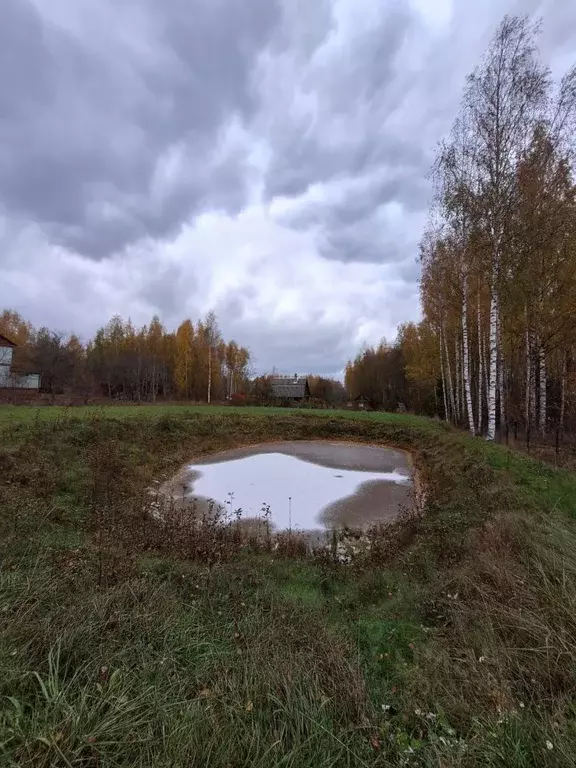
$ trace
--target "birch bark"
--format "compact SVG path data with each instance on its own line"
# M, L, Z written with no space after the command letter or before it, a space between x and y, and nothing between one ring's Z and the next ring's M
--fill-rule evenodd
M457 417L456 406L453 386L449 353L446 336L444 333L444 344L446 359L447 374L448 388L448 392L451 408L453 420L455 421Z
M538 340L539 380L539 427L541 435L545 435L546 431L546 426L547 396L546 390L547 382L546 359L545 351L539 339Z
M455 360L454 383L456 406L457 421L459 424L462 420L462 410L461 387L462 380L461 377L460 351L458 334L457 332L455 339Z
M489 334L489 364L488 387L488 417L487 440L495 440L496 424L496 405L497 347L498 309L498 300L493 289L490 305Z
M463 379L469 431L474 435L476 432L472 402L472 398L470 378L469 349L468 321L467 318L467 278L465 274L463 281L462 322L463 356Z
M444 416L446 421L450 421L449 411L448 398L446 386L446 380L444 364L443 339L443 335L442 328L440 328L440 355L441 371L442 385L444 405Z

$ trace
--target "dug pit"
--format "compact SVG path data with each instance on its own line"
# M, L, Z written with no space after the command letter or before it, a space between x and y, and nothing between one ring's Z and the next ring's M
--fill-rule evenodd
M409 455L393 449L359 444L318 441L295 441L264 444L232 450L213 455L186 466L160 490L163 495L202 514L208 509L225 518L241 520L244 525L265 522L275 531L289 530L321 534L332 529L345 527L359 529L394 520L402 510L414 506L414 475Z

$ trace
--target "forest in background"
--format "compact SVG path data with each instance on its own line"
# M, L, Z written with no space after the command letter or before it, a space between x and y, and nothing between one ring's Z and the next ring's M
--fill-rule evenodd
M67 335L45 328L36 329L16 312L5 309L0 315L0 333L17 343L13 367L15 371L40 373L42 390L50 394L64 393L86 399L97 396L134 401L155 401L159 399L182 399L208 402L228 399L245 392L250 370L250 352L234 341L226 342L222 337L215 314L211 312L195 324L189 319L183 321L174 332L168 332L156 315L149 324L137 329L131 322L115 316L84 345L76 335Z
M352 395L367 394L374 402L404 398L409 410L438 415L489 439L512 430L537 433L576 431L576 206L574 172L576 133L576 66L556 84L539 59L537 45L539 27L524 17L505 17L481 63L468 78L461 106L448 139L440 146L432 173L435 189L429 225L421 243L421 282L422 322L401 326L395 345L363 350L346 368L346 384Z
M7 309L0 313L0 333L17 344L12 368L15 372L40 374L42 392L51 395L64 395L86 401L100 397L122 401L149 402L172 400L203 402L231 402L239 405L249 402L260 404L274 403L270 375L254 377L251 368L252 359L249 350L233 340L228 342L223 339L215 314L211 312L195 324L189 319L182 322L174 332L168 332L156 315L150 323L138 329L128 320L115 316L84 345L76 334L67 335L44 327L36 329L16 311ZM328 377L308 374L311 399L319 404L338 405L346 401L346 393L341 382Z

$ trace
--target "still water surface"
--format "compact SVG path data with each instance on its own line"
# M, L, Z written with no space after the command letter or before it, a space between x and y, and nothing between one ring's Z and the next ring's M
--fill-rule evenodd
M267 509L274 529L323 530L337 526L363 527L368 524L394 519L402 507L410 504L412 485L412 473L408 457L400 452L384 448L349 444L303 441L272 444L226 452L187 467L187 494L189 498L214 500L222 511L233 514L240 509L242 520L261 518Z

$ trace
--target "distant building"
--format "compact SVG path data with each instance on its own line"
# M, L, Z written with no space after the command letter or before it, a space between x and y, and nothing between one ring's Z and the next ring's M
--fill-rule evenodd
M310 398L310 392L307 377L299 377L296 373L294 376L271 376L270 381L271 393L273 398L281 400L294 400L298 401Z
M348 401L346 405L348 409L363 410L370 410L370 402L368 398L363 395L359 395L353 400Z
M22 373L12 371L13 351L17 345L6 337L0 334L0 389L15 389L34 390L38 391L40 386L40 375L36 373Z

